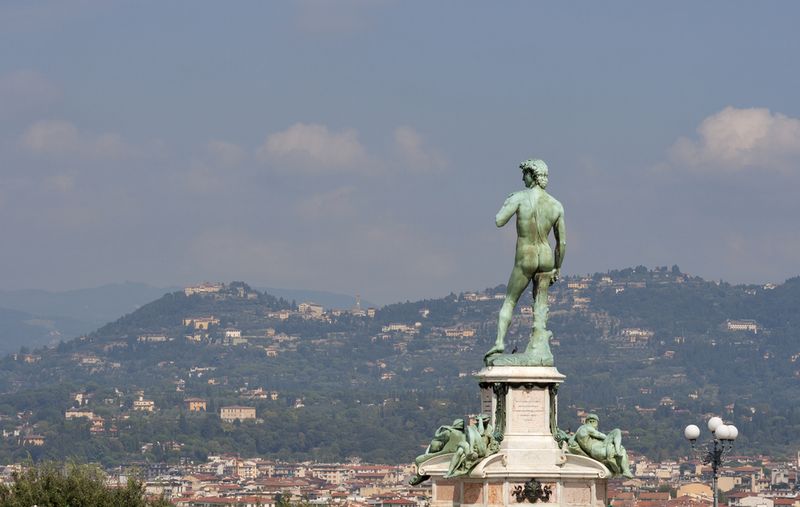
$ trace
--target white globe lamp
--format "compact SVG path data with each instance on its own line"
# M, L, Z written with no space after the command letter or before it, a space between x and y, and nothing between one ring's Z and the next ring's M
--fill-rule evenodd
M729 426L722 424L718 426L714 432L715 437L721 440L729 440L731 432L730 431Z
M687 426L684 431L684 435L687 440L693 441L697 439L700 435L700 430L698 426L692 424Z

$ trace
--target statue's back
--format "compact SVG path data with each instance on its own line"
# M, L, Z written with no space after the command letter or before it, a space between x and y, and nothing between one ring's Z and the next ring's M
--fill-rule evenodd
M517 216L517 232L520 237L539 243L547 242L547 238L550 232L563 212L563 208L559 202L542 189L536 187L531 189L521 192Z

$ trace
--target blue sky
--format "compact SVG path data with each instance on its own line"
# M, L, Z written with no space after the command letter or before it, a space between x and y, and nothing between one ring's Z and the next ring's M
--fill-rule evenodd
M492 218L508 193L521 187L518 163L529 156L546 159L551 170L549 191L565 205L569 247L563 270L571 275L637 265L677 265L694 275L737 282L778 282L800 273L800 205L797 201L800 163L800 39L795 26L800 9L796 3L695 2L639 3L344 1L338 2L3 2L0 13L0 288L66 289L132 279L162 286L209 280L244 280L254 285L332 290L383 302L428 297L505 283L513 260L514 228L496 229Z

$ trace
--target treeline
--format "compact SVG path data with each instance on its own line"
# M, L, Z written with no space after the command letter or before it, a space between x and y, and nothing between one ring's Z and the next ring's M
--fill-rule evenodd
M176 461L181 457L203 461L209 454L236 453L245 456L268 456L276 459L334 461L350 456L358 456L371 462L394 463L409 461L422 452L437 426L462 415L461 407L471 406L470 413L477 409L477 399L434 398L429 395L387 398L378 403L356 399L323 401L307 397L308 406L300 408L287 407L283 402L260 402L255 404L259 420L229 423L221 421L216 411L227 402L213 399L207 412L189 412L179 409L160 410L154 413L131 413L126 419L115 419L118 436L90 435L90 422L84 419L63 420L63 414L37 420L39 432L47 439L43 446L20 446L7 438L0 446L0 460L4 462L18 462L29 458L37 461L69 458L83 462L100 462L106 465L117 465L135 460Z
M100 469L90 465L44 463L37 465L29 464L23 471L14 473L10 484L0 484L0 506L6 507L55 506L129 507L167 507L172 504L163 499L149 499L145 497L145 490L142 482L132 477L123 487L109 487L105 482L105 473Z

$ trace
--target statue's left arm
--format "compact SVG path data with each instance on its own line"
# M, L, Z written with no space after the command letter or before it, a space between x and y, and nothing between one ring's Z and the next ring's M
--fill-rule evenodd
M559 278L560 270L566 251L566 234L563 207L554 226L555 246L555 275L553 278L554 283Z
M496 215L496 226L501 227L505 225L514 214L517 210L518 205L516 195L516 193L511 193L505 201L503 205Z

